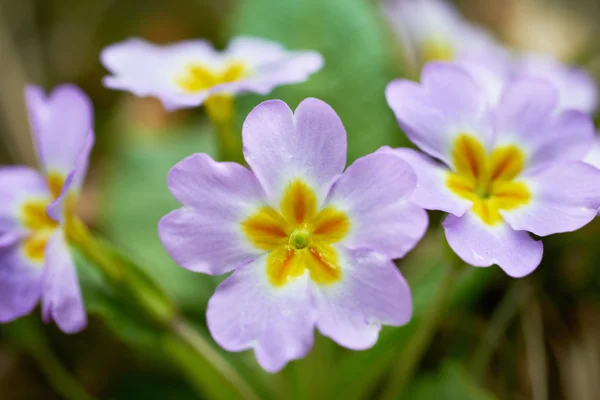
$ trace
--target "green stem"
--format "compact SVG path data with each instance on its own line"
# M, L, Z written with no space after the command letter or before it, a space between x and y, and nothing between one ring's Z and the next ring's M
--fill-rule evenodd
M13 339L20 344L35 361L51 387L66 400L95 400L85 389L64 367L52 351L45 337L38 319L31 317L27 317L5 327L6 330Z
M471 364L471 371L474 378L481 382L487 369L490 360L510 323L517 315L523 303L529 298L532 293L531 287L521 282L515 282L511 287L496 308L485 332L481 339L479 344L474 353Z
M203 338L188 322L181 318L173 321L171 328L172 335L165 338L164 344L168 352L184 366L188 374L194 377L193 382L202 382L201 390L214 389L220 391L220 396L227 399L237 397L249 400L258 400L257 396L240 374ZM230 395L222 396L224 387L228 387ZM190 354L201 355L202 361L196 356L190 358ZM179 341L173 340L176 337Z
M210 395L210 398L226 400L231 398L258 399L244 378L183 319L178 314L174 303L156 282L138 265L107 242L94 238L81 221L73 220L68 226L67 232L70 242L79 248L86 257L97 265L109 282L134 301L142 312L163 332L162 341L164 353L178 366L202 396Z
M388 384L381 397L382 400L395 400L399 398L404 391L407 385L412 379L418 366L424 355L439 325L441 318L447 307L456 282L461 270L462 262L454 262L449 265L446 275L426 313L419 322L419 325L416 330L411 339L403 350L402 355L393 369Z
M217 131L219 158L220 161L230 161L243 162L242 147L240 139L234 132L234 110L235 106L233 97L229 95L213 95L206 100L205 104L208 116L215 127Z

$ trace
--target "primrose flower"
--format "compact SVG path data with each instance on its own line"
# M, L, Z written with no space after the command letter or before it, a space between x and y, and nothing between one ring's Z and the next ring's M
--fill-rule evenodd
M411 200L427 209L445 211L449 213L443 224L448 242L454 251L467 263L481 267L497 264L510 276L521 277L531 272L539 265L542 255L542 243L533 239L527 232L542 236L579 229L593 219L600 204L600 171L581 161L594 144L594 128L590 117L579 111L560 111L558 91L546 80L529 78L517 79L507 85L497 105L489 109L485 92L463 68L453 63L429 63L422 72L422 84L404 80L396 80L389 84L386 93L388 102L407 136L427 155L408 149L383 150L397 155L411 164L419 178Z
M460 13L449 3L443 0L389 0L384 3L384 11L388 20L400 39L406 51L415 65L419 66L431 61L447 61L459 58L466 54L485 52L504 52L502 46L498 44L491 34L484 29L464 19Z
M155 45L140 39L130 39L107 47L101 54L101 62L113 74L104 78L104 84L109 88L129 91L138 96L151 96L159 98L166 108L171 110L175 109L199 106L212 95L233 95L248 92L267 94L280 85L304 82L312 74L318 71L323 65L323 58L319 53L312 51L287 51L279 44L265 39L249 37L237 37L232 40L227 49L221 52L215 50L209 42L204 40L191 40L164 46Z
M74 213L77 197L86 174L88 159L94 141L92 105L81 89L71 85L63 85L58 87L47 97L39 87L31 86L26 88L26 99L36 147L42 170L41 174L27 166L0 167L0 322L8 322L30 313L41 298L43 319L46 323L54 320L65 333L76 333L86 326L87 320L73 260L69 252L65 231L65 227Z
M412 308L409 288L391 259L402 257L420 240L428 225L425 211L409 202L408 197L414 189L416 178L409 165L397 157L387 154L371 154L358 160L344 171L347 144L345 130L339 118L330 106L318 99L305 99L294 112L279 100L262 102L248 116L243 127L244 154L251 170L234 163L217 163L206 154L196 154L182 161L171 170L168 181L171 192L184 207L165 216L159 224L159 234L165 247L176 262L189 270L210 274L234 273L220 285L208 305L207 322L214 339L228 351L254 350L259 363L269 372L279 371L288 361L303 357L312 346L314 328L343 346L353 349L367 349L376 343L381 324L401 326L410 319Z

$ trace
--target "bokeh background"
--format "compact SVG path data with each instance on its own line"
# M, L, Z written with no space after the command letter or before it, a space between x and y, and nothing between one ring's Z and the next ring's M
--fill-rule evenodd
M163 250L155 230L160 217L177 206L165 186L169 168L194 151L216 155L215 133L202 109L166 113L156 99L142 99L103 88L100 81L105 72L99 61L99 53L106 45L136 35L162 44L187 38L206 38L222 48L236 34L249 34L274 39L293 49L316 49L326 57L326 67L303 84L279 88L268 96L244 95L237 102L237 132L250 109L265 99L281 98L294 108L305 97L318 97L329 103L339 114L348 132L349 162L384 145L408 145L383 97L387 82L408 74L400 43L387 24L377 0L0 0L0 164L36 164L21 90L27 81L50 87L63 82L77 83L90 95L95 106L97 143L79 212L87 223L127 252L162 284L212 345L204 324L205 304L220 279L192 273L176 266ZM442 322L428 346L417 374L402 398L412 399L561 399L594 400L600 398L600 222L594 222L579 232L547 238L543 263L532 275L520 280L509 279L497 268L466 270L448 300ZM30 318L0 327L0 399L60 399L51 382L62 379L53 366L61 365L96 399L217 399L219 388L199 394L165 355L152 330L131 321L120 310L128 305L116 303L102 293L102 288L92 285L83 292L90 316L89 329L75 336L65 336L54 326L41 326L38 311ZM400 329L384 328L377 346L365 352L350 352L319 336L308 358L290 364L281 374L271 375L261 371L250 352L224 355L265 399L377 399L403 368L397 364L446 275L447 263L443 237L439 228L440 215L433 213L430 231L414 252L398 263L411 285L415 306L413 322ZM596 0L464 0L455 3L467 18L487 26L502 41L518 49L548 53L564 61L584 66L596 80L600 78L600 3ZM79 263L82 276L91 268L82 258Z

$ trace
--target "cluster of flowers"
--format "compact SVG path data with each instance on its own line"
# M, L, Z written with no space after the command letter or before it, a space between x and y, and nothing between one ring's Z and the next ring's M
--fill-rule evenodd
M510 54L484 32L467 24L459 15L437 0L401 1L388 13L402 29L401 36L424 66L420 83L402 79L390 82L385 95L404 132L420 150L385 148L359 159L346 169L346 132L334 109L318 99L305 99L294 112L283 101L269 100L255 107L243 125L244 156L250 169L236 163L217 162L205 154L195 154L177 164L169 174L168 187L183 207L165 216L159 223L159 237L174 260L185 269L208 274L232 273L218 288L208 304L207 322L214 339L229 352L253 349L260 364L269 371L280 371L290 360L301 358L311 349L315 329L350 350L373 347L382 324L400 326L410 321L412 309L410 289L392 260L401 258L419 242L428 228L427 209L448 212L443 225L449 245L467 264L482 267L498 264L509 276L520 277L531 273L541 262L543 243L530 237L577 230L595 218L600 202L600 171L585 162L596 142L591 115L596 106L596 87L584 72L550 60ZM0 321L7 322L31 312L41 298L44 321L54 320L65 333L77 332L86 326L86 315L68 243L70 224L94 139L92 108L86 96L74 86L60 86L48 97L37 87L26 88L27 104L43 174L26 167L0 168ZM230 96L244 92L268 93L277 85L301 82L320 69L324 61L316 52L289 52L273 42L253 38L238 38L222 53L203 41L191 41L162 47L136 39L111 46L102 53L101 60L112 75L104 79L105 86L159 98L168 109L198 106L213 95Z

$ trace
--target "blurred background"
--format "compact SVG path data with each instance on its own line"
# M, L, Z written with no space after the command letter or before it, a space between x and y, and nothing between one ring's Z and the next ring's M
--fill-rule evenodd
M166 113L156 99L142 99L103 88L100 80L106 73L99 61L99 52L109 44L137 35L161 44L189 38L206 38L222 49L234 35L247 34L273 39L292 49L316 49L326 57L326 67L303 84L279 88L268 96L245 95L237 99L237 130L252 107L269 98L283 98L293 109L304 97L319 97L334 106L348 131L349 161L387 145L408 145L384 99L384 88L390 80L407 75L401 45L374 0L0 0L0 164L36 164L22 93L26 81L49 88L63 82L75 82L86 91L95 105L97 143L79 212L87 223L127 252L155 277L207 337L204 319L205 306L219 279L192 273L176 266L163 249L155 231L160 217L177 206L166 188L166 174L176 162L194 152L216 153L215 133L202 109ZM497 267L486 269L469 268L460 278L441 323L403 399L563 399L594 400L600 397L600 222L594 222L579 232L546 238L544 263L531 275L521 280L508 279ZM61 363L94 399L212 399L196 392L162 353L151 330L128 319L120 310L128 305L115 303L82 277L90 321L88 329L75 336L65 336L54 326L40 326L38 309L32 317L0 327L0 399L61 399L53 385L52 363ZM438 223L442 216L434 213L429 233L416 250L398 264L411 285L415 307L413 322L400 329L384 328L377 346L365 352L350 352L319 336L308 358L290 364L282 373L270 376L259 368L250 352L225 355L265 399L378 399L399 370L398 361L445 276L444 239ZM487 26L500 40L514 48L542 52L586 68L595 79L600 79L600 2L593 0L465 0L454 3L468 19ZM80 259L80 269L86 271L86 260Z

